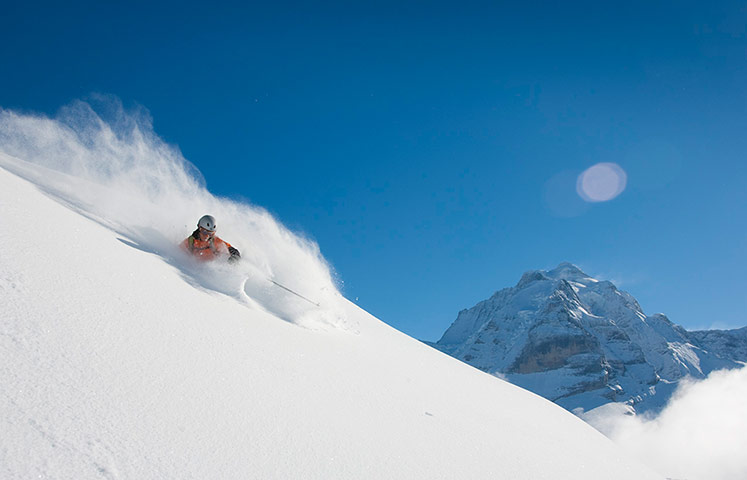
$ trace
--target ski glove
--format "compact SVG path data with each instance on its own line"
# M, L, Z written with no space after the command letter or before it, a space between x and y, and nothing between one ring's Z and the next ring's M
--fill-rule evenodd
M233 247L229 247L228 250L230 255L229 262L234 262L240 260L241 256L239 251L235 248Z

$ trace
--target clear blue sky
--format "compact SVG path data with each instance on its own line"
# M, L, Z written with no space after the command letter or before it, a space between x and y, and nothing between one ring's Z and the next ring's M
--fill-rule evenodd
M418 338L436 340L461 310L516 282L524 271L569 261L630 291L648 313L663 312L687 328L747 325L747 192L747 10L742 2L539 2L455 2L289 3L129 2L63 3L13 2L4 6L0 24L0 107L51 114L71 101L96 92L117 95L126 106L142 105L152 113L156 133L176 146L201 170L212 193L245 198L272 211L285 224L314 238L343 281L345 295L386 322ZM627 190L610 202L586 204L575 193L575 176L598 162L617 162L628 174Z

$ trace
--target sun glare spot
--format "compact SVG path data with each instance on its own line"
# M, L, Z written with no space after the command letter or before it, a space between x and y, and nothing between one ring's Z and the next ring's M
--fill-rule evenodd
M576 188L579 196L588 202L602 202L612 200L624 191L627 183L627 174L620 166L614 163L599 163L592 166L579 175Z

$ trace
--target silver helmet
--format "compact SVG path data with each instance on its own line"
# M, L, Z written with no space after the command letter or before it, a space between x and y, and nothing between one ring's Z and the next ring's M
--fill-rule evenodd
M201 217L198 223L198 227L206 230L212 232L216 232L216 223L214 217L210 215L205 215Z

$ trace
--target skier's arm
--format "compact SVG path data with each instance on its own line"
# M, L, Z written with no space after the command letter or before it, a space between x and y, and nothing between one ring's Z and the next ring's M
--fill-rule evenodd
M221 239L220 241L225 245L228 251L229 255L229 262L232 262L240 260L241 256L239 250L234 247L229 243Z
M190 252L192 249L190 243L190 239L188 238L181 243L181 248L188 252Z
M239 250L229 245L228 246L228 250L230 255L229 260L230 261L238 261L241 257Z

